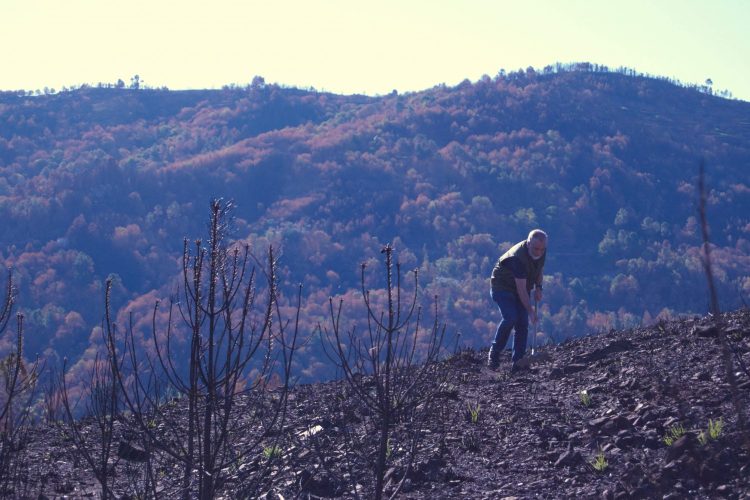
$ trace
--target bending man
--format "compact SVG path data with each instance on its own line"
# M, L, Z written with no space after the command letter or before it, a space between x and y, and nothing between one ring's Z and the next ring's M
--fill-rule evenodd
M520 368L519 362L525 354L527 341L529 317L533 325L538 321L530 300L530 292L535 286L535 298L538 302L542 297L543 269L546 257L547 233L537 228L529 233L527 239L516 244L500 257L492 272L491 283L491 297L499 307L502 317L489 352L488 366L495 370L499 365L500 354L507 343L511 330L515 329L512 354L512 372Z

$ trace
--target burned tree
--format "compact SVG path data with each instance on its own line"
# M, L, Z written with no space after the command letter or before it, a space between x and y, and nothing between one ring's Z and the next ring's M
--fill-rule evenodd
M115 437L114 430L116 421L119 416L119 408L118 387L111 370L112 363L108 363L101 354L97 354L86 380L83 408L79 408L80 399L72 403L65 375L67 366L65 361L57 383L58 391L60 395L63 418L54 422L70 440L73 445L75 455L87 465L101 486L101 498L105 500L117 497L113 491L113 466L111 462ZM87 423L93 423L93 431L84 433L79 417L83 417ZM107 298L111 287L107 282Z
M277 303L276 261L271 247L265 267L252 255L247 245L229 245L227 235L231 205L215 199L211 204L208 241L196 240L192 246L185 240L183 250L181 300L172 299L168 307L168 324L162 331L157 326L158 302L153 309L151 352L140 346L131 323L121 337L115 324L107 320L108 347L114 375L121 389L123 401L154 467L172 471L175 465L182 471L179 484L157 486L176 489L183 498L212 499L232 481L231 487L250 492L266 479L262 449L278 432L283 424L291 380L290 370L297 337L297 325L282 320ZM229 477L229 470L238 468L252 461L251 473ZM256 289L259 275L266 285L262 293Z
M418 276L414 270L414 290L407 302L403 301L400 264L396 263L396 278L394 283L393 270L393 248L387 244L382 251L385 255L385 310L377 313L370 291L366 290L365 263L361 267L361 286L367 317L367 329L360 333L353 327L345 331L341 325L342 301L336 306L329 300L331 324L320 328L323 344L332 360L343 375L349 391L345 410L348 415L361 415L363 426L356 430L354 420L344 416L344 430L350 444L350 451L373 472L372 496L377 499L382 498L387 486L391 495L396 496L409 473L418 449L426 418L429 414L445 373L436 370L446 328L439 326L436 299L434 323L427 330L422 327L422 309L418 305ZM400 477L390 477L388 486L385 477L390 464L396 464L401 472Z
M17 324L15 339L11 343L11 351L0 360L0 495L13 495L14 489L19 483L22 472L22 454L29 423L33 397L38 379L38 360L28 365L23 358L24 333L23 328L23 314L16 314ZM0 333L4 332L8 324L16 298L11 271L8 271L8 275L4 299L0 308Z

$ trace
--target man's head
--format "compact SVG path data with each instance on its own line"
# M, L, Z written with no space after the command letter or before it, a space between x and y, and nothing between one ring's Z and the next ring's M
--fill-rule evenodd
M546 250L548 238L546 233L540 229L534 229L529 234L527 238L527 245L530 256L535 260L540 259L544 254Z

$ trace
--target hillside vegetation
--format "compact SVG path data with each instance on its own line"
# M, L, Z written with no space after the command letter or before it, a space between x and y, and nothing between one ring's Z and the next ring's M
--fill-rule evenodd
M539 342L652 323L655 319L707 311L707 300L702 271L696 185L699 158L706 158L714 263L722 307L737 308L749 299L750 286L750 103L729 100L662 80L585 65L542 72L522 71L411 94L376 97L346 96L268 85L258 78L249 87L194 91L86 87L48 95L0 94L0 260L13 270L25 319L27 353L38 352L53 362L68 355L74 372L89 369L100 346L105 280L112 277L112 303L122 323L130 311L138 334L148 337L154 303L175 293L184 239L203 235L209 199L219 197L236 201L231 236L262 256L272 243L279 251L280 304L293 303L297 283L304 284L301 323L313 339L301 345L294 366L304 382L336 376L312 332L328 318L328 297L344 299L347 320L359 320L359 263L376 263L383 244L391 242L403 269L419 268L419 287L426 306L437 295L439 315L451 337L468 348L487 345L499 316L490 300L488 278L498 255L537 226L551 234Z

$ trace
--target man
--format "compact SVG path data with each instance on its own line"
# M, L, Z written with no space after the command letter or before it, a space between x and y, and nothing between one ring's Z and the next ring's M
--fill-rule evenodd
M489 352L488 365L493 370L499 366L499 357L509 338L511 330L515 329L512 354L512 371L514 372L521 368L519 362L525 354L528 332L529 317L534 325L538 320L530 301L530 291L535 287L535 299L539 302L542 298L543 267L545 262L548 237L546 233L538 228L529 233L527 239L516 244L500 257L492 272L491 283L491 297L499 307L502 317Z

